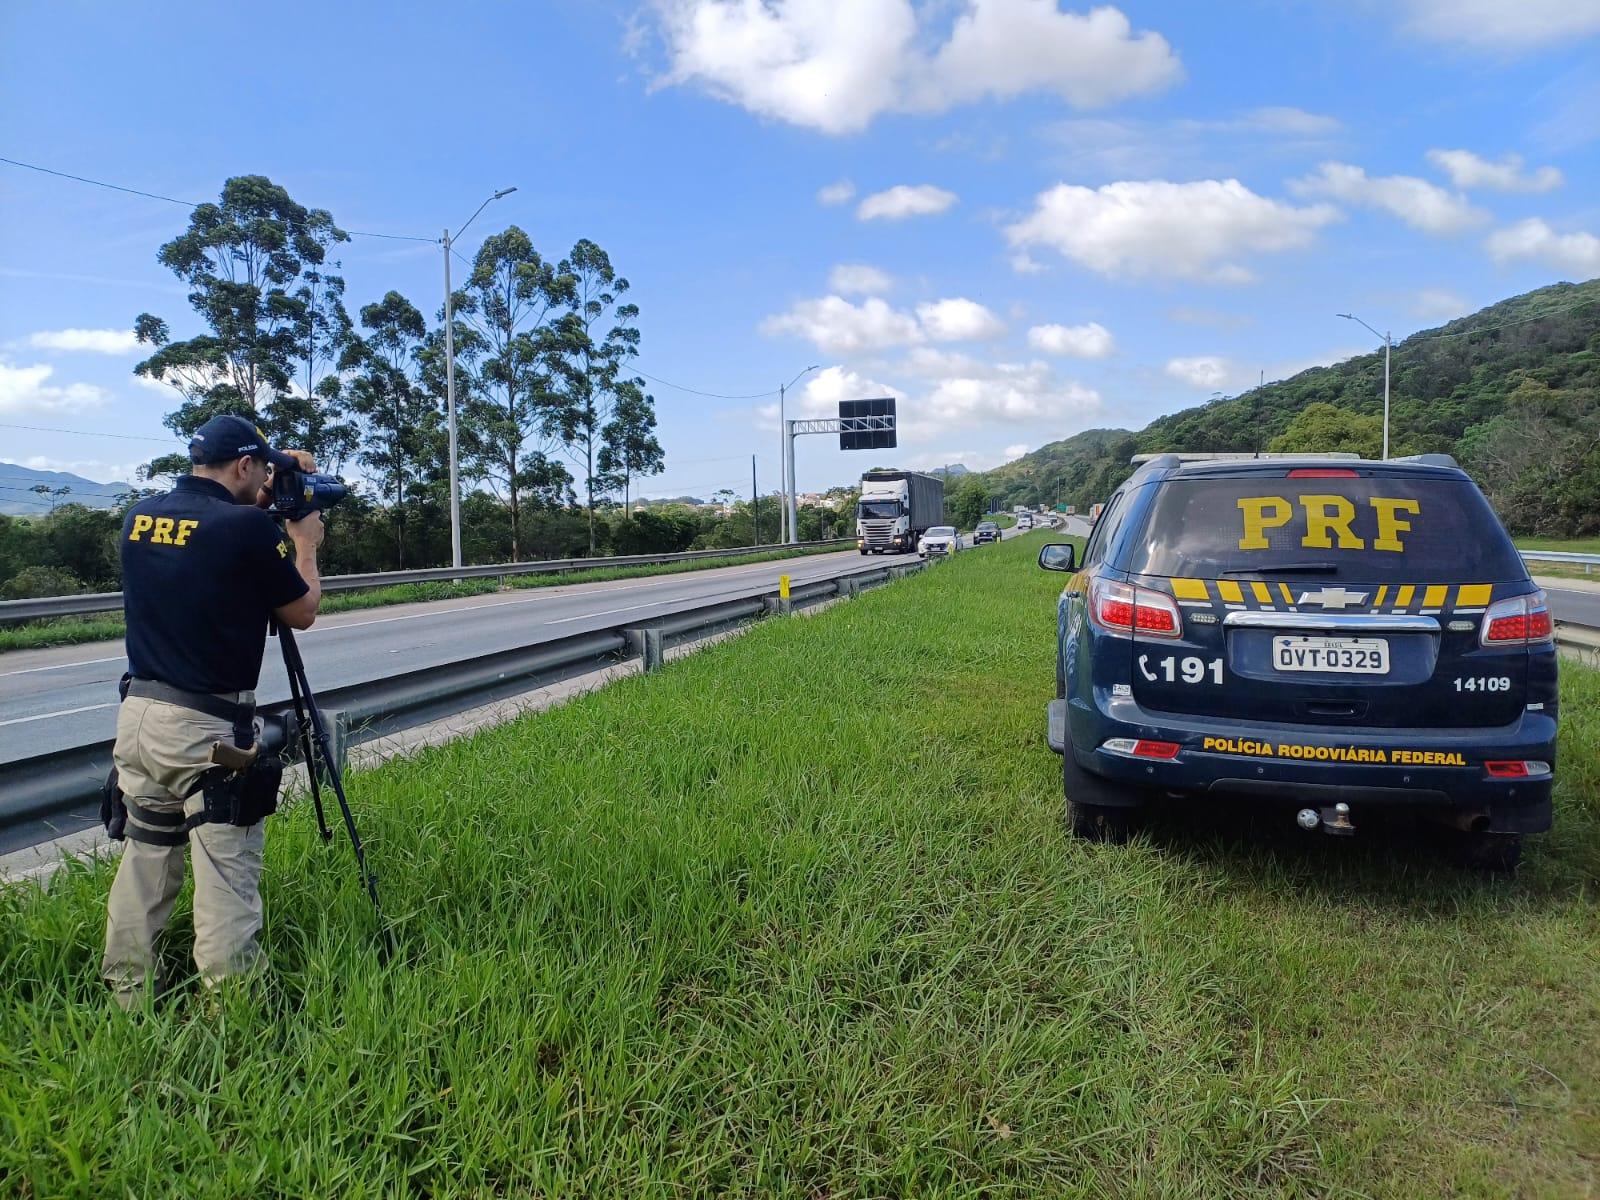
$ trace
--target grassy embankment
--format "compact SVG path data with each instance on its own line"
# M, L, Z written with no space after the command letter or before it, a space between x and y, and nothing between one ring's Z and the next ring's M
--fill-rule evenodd
M1564 539L1534 538L1520 538L1515 540L1519 549L1550 552L1600 554L1600 538ZM1563 579L1586 579L1600 583L1600 568L1588 565L1541 562L1529 563L1531 573L1541 576Z
M128 1019L111 1010L95 978L109 867L71 869L46 897L26 888L0 894L0 1193L28 1195L1009 1196L1584 1196L1598 1187L1600 1043L1600 674L1568 669L1557 831L1535 840L1515 882L1463 875L1424 844L1207 828L1174 819L1127 847L1087 846L1062 834L1059 762L1042 743L1058 577L1035 570L1033 543L1004 543L804 620L781 621L550 711L353 777L350 789L401 945L401 961L380 965L347 845L318 846L304 805L272 819L266 876L267 944L278 973L266 993L230 996L213 1012L187 983L154 1010ZM166 955L180 972L190 949L185 899Z
M849 547L832 547L795 550L774 550L715 559L630 567L582 569L558 574L507 576L505 586L517 589L564 586L744 565L833 552ZM492 593L500 590L499 578L394 585L351 592L328 593L319 610L324 614L393 605L454 599ZM0 652L119 639L125 634L121 615L107 614L94 616L60 618L0 628Z

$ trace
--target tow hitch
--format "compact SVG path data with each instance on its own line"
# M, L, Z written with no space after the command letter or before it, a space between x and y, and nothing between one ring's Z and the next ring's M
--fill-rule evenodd
M1300 828L1308 832L1313 832L1320 829L1331 835L1342 836L1354 835L1355 828L1350 819L1349 804L1341 802L1329 807L1323 807L1319 809L1303 808L1297 813L1296 820Z

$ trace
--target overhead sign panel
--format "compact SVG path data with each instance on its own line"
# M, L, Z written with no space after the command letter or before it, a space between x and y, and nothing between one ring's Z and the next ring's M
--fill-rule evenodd
M896 433L896 402L893 396L858 400L842 400L839 407L840 429L840 450L896 448L897 444Z

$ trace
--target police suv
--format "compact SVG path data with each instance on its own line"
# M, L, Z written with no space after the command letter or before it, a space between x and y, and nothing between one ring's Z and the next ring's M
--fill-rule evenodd
M1325 457L1191 460L1171 453L1147 460L1111 497L1078 563L1072 545L1046 545L1038 559L1045 569L1072 572L1058 607L1057 699L1049 706L1049 744L1062 755L1069 823L1080 837L1125 837L1143 803L1156 796L1239 804L1288 803L1303 828L1348 834L1370 810L1403 806L1460 828L1468 861L1509 871L1518 861L1523 833L1549 830L1558 710L1553 623L1546 601L1484 496L1449 456L1433 454L1383 462Z

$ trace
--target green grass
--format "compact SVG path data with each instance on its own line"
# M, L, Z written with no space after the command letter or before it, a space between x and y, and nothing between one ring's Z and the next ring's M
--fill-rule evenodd
M1574 553L1600 553L1600 537L1595 538L1565 539L1533 538L1515 538L1516 545L1521 549L1539 551Z
M1567 668L1558 821L1510 883L1460 873L1425 844L1362 835L1348 841L1166 821L1128 847L1087 846L1062 833L1059 761L1042 743L1058 577L1034 569L1032 544L1002 543L804 620L779 621L553 710L353 777L350 790L401 946L401 961L381 966L347 844L317 845L303 804L272 819L265 889L274 984L209 1009L188 982L150 1012L122 1017L95 979L109 867L70 869L46 897L27 887L0 895L0 1189L3 1195L1090 1197L1578 1196L1595 1193L1600 1142L1600 800L1600 674ZM191 949L183 900L166 956L181 971Z
M685 572L749 564L834 552L846 546L792 550L773 550L723 558L631 567L581 569L557 574L509 576L504 579L507 587L520 589L570 585ZM324 614L402 604L437 601L486 594L500 590L500 580L491 578L394 585L349 592L328 593L318 610ZM57 618L0 629L0 652L68 645L121 638L126 630L120 615L106 614L89 617Z

